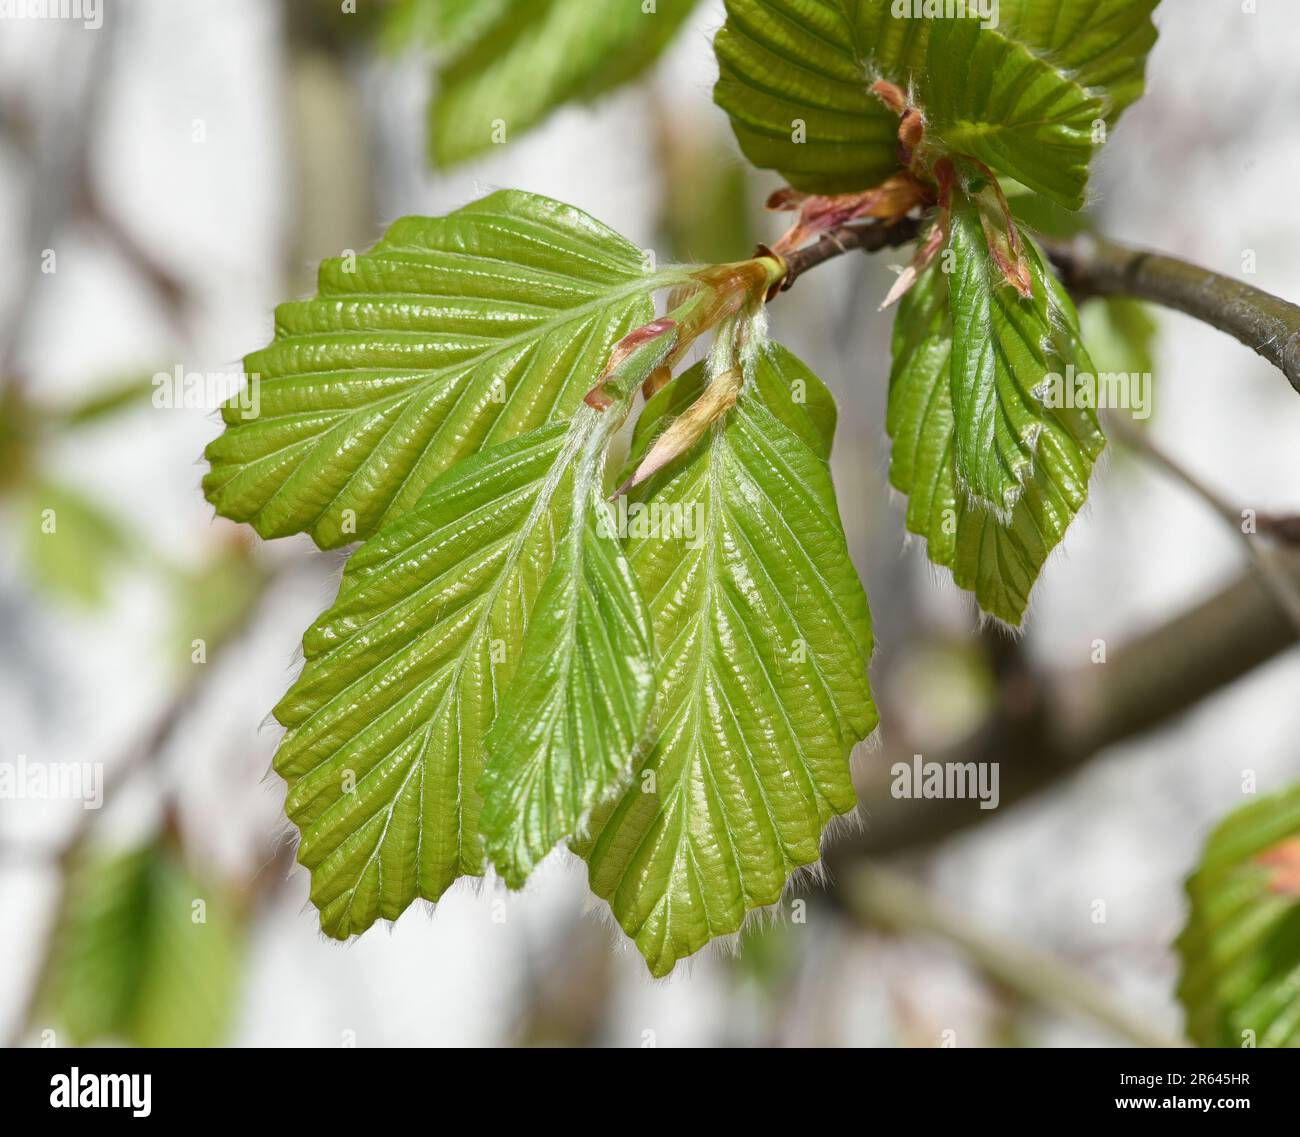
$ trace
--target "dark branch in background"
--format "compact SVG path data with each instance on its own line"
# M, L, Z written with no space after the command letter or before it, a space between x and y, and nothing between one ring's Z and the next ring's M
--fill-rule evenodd
M102 201L93 188L88 171L83 169L77 193L77 207L83 219L93 225L97 231L147 284L158 300L169 325L175 333L184 334L190 294L188 285L152 254Z
M1082 297L1116 295L1144 299L1184 313L1231 335L1282 371L1296 391L1300 394L1300 307L1245 283L1175 258L1128 247L1091 234L1067 240L1043 240L1044 246L1068 288Z
M1111 652L1107 663L1086 665L1056 674L1036 675L1023 667L1010 669L999 682L996 711L974 733L942 753L926 754L927 761L1000 762L1000 805L1012 805L1072 774L1106 747L1123 742L1162 725L1291 647L1297 640L1297 630L1254 572L1247 572L1207 600ZM950 799L892 799L887 790L889 759L879 756L870 765L880 784L859 789L868 818L865 830L837 841L826 853L833 874L850 872L855 859L882 856L935 842L990 817L974 801ZM1275 555L1275 564L1294 585L1300 584L1300 553L1289 551Z

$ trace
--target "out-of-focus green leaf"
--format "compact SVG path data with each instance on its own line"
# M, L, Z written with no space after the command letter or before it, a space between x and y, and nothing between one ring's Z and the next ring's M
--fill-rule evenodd
M39 429L39 415L26 399L22 386L16 383L0 382L0 494L12 493L22 486L31 475L34 456L36 435Z
M1300 1047L1300 782L1282 791L1235 810L1211 835L1200 864L1186 883L1191 912L1176 945L1183 964L1177 993L1186 1013L1188 1035L1200 1045L1212 1047Z
M634 78L656 59L694 7L696 0L659 0L651 6L636 0L511 0L441 72L431 109L431 146L435 162L448 166L490 149L495 142L512 140L544 119L556 107L570 101L588 101Z
M707 264L727 262L755 247L758 238L750 217L751 177L744 164L737 163L711 131L694 138L678 134L674 105L664 105L660 111L660 171L663 182L659 222L669 256L676 261Z
M1091 228L1091 220L1086 212L1069 210L1046 197L1008 178L999 179L1012 214L1021 224L1037 233L1051 237L1070 237Z
M395 0L386 11L380 33L382 45L387 50L395 52L410 45L425 45L455 52L479 34L512 4L513 0Z
M1090 300L1084 304L1080 314L1083 337L1091 356L1099 371L1154 374L1154 350L1159 327L1152 312L1145 303L1125 297L1104 297Z
M742 933L740 949L732 966L738 977L749 981L770 998L777 997L790 981L798 959L795 928L785 920L775 920L770 925L750 924Z
M55 417L58 423L69 426L80 426L93 424L127 410L148 405L154 388L150 376L138 375L115 379L97 389L80 401L58 411Z
M144 1047L210 1047L224 1042L238 992L242 945L241 919L229 897L218 887L198 882L172 847L159 842L119 854L87 854L73 865L39 999L36 1025L53 1027L62 1045L117 1041Z
M105 602L110 574L133 554L132 538L125 526L109 511L89 497L63 483L43 479L29 487L18 500L17 513L28 567L34 586L57 597L97 608Z
M223 546L194 570L178 571L174 579L175 595L174 621L166 649L167 657L187 667L192 663L196 641L202 641L205 655L227 639L231 632L243 624L251 607L260 595L266 581L266 573L243 542Z

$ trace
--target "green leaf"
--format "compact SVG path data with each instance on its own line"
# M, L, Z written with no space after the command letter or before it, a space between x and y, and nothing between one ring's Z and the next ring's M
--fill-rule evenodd
M1186 883L1191 912L1176 943L1183 965L1177 994L1186 1011L1188 1036L1201 1045L1212 1047L1300 1047L1300 783L1236 810L1211 834L1200 865Z
M394 52L409 45L429 45L453 51L461 49L510 6L513 0L395 0L384 13L379 33L381 43L385 49Z
M488 763L478 786L484 803L480 825L491 859L509 887L520 888L534 867L558 842L584 829L593 808L627 783L654 693L650 619L621 545L613 512L604 500L601 478L608 435L591 435L572 480L571 520L529 621L520 667L487 737Z
M707 264L728 262L740 252L756 247L760 236L754 217L755 186L752 172L745 164L737 162L715 130L701 131L679 120L678 106L665 102L654 107L659 181L657 228L669 256L677 261Z
M34 471L40 448L46 414L31 403L18 383L2 383L0 387L0 495L9 495L27 488Z
M298 860L312 871L312 895L324 932L339 939L364 930L378 918L395 919L417 896L436 901L458 876L483 873L483 851L478 829L480 802L474 788L483 767L482 740L497 711L497 694L512 678L529 612L555 557L554 507L568 505L571 463L576 445L564 425L555 423L459 463L433 483L420 505L364 544L347 563L336 600L304 635L304 671L274 711L287 730L273 764L288 784L285 812L301 832Z
M141 375L118 377L103 385L83 398L52 412L51 416L58 425L65 427L78 427L95 425L122 412L140 408L148 405L151 394L158 389L151 381L156 372L149 375Z
M289 784L285 811L300 831L299 859L312 873L312 898L326 933L339 939L364 930L379 918L394 919L417 897L436 901L457 876L484 872L478 782L484 770L484 740L497 719L492 758L503 767L489 781L494 858L514 885L556 840L573 832L602 790L628 764L648 706L648 629L617 542L589 528L605 445L622 414L582 407L569 427L554 423L462 461L433 482L418 506L364 544L347 563L336 601L304 635L304 671L274 713L287 730L273 764ZM595 703L627 700L617 716ZM545 810L572 809L564 824Z
M897 117L867 90L874 79L883 78L910 89L926 117L927 130L955 152L973 156L1073 210L1083 203L1095 121L1114 117L1140 93L1145 55L1156 35L1149 19L1154 0L1125 5L1125 0L1008 1L998 28L983 28L977 19L896 18L890 0L726 0L727 22L714 41L721 72L714 99L728 113L742 150L756 166L776 169L795 187L812 193L839 193L871 188L897 170Z
M837 193L870 188L897 170L898 118L868 91L871 71L905 78L909 68L901 62L923 47L924 21L893 21L886 0L868 0L850 5L840 0L726 0L727 22L713 40L720 71L713 100L729 114L740 147L754 166L777 169L792 186L812 193Z
M892 443L890 482L908 497L906 521L909 530L926 539L929 559L950 569L958 586L972 592L982 610L1012 625L1021 624L1032 588L1046 560L1085 501L1092 468L1105 443L1093 410L1042 407L1033 466L1009 515L1002 517L961 490L955 460L957 430L953 407L953 328L949 310L947 277L932 268L903 299L895 322L887 426ZM1078 329L1072 304L1050 273L1035 278L1036 295L1048 294L1059 332L1077 343Z
M734 409L700 443L635 491L635 501L695 523L629 538L628 557L649 606L657 651L655 734L627 791L593 818L591 837L574 845L588 861L591 888L607 901L657 977L715 937L738 931L749 912L777 902L796 868L817 861L826 823L855 805L848 755L877 723L865 673L872 640L865 596L848 556L827 465L786 422L803 412L791 400L788 382L805 371L780 349L765 366L787 377L787 387L746 385ZM640 439L642 452L654 436L649 430ZM700 383L698 371L676 382Z
M1031 474L1038 442L1049 415L1041 393L1050 373L1064 374L1068 364L1079 363L1078 371L1092 371L1079 339L1072 305L1056 286L1035 245L1022 232L1021 239L1031 274L1032 296L1027 299L1006 283L990 252L977 206L964 201L953 209L951 245L954 266L949 284L950 308L954 335L951 362L951 398L956 427L953 446L958 486L999 513L1012 510ZM1063 336L1060 322L1053 312L1068 307L1071 330Z
M195 640L202 641L205 653L211 655L246 623L267 585L267 573L253 555L250 547L243 543L231 543L216 550L195 568L175 568L172 582L174 590L173 611L164 646L167 658L180 668L194 669Z
M123 853L84 855L74 865L38 1001L38 1018L67 1036L59 1045L117 1041L144 1047L208 1047L223 1044L237 995L242 929L229 895L192 877L177 852L161 842ZM202 921L196 921L195 900L203 900Z
M999 180L1013 217L1025 227L1037 234L1054 237L1070 237L1091 229L1092 223L1086 212L1068 210L1050 199L1027 188L1012 179L1004 177Z
M1089 163L1093 152L1093 123L1103 117L1103 104L1061 71L1023 46L969 19L935 20L929 36L926 77L919 92L929 134L936 135L950 152L968 155L1072 210L1084 205Z
M464 160L524 133L566 101L588 101L636 77L657 58L695 6L695 0L659 0L648 12L640 0L604 0L596 5L587 0L513 0L441 73L431 110L431 143L434 160L443 166Z
M999 28L1006 36L1023 43L1070 75L1076 83L1099 94L1105 105L1105 117L1110 124L1144 92L1146 58L1158 38L1151 16L1160 0L999 0Z
M221 515L251 523L264 538L307 532L324 548L365 538L412 507L433 479L464 456L572 414L617 340L653 317L652 290L672 282L670 273L646 274L641 251L576 208L518 191L500 191L442 218L399 220L369 254L322 263L318 298L277 308L275 342L245 360L246 371L258 375L259 414L246 420L238 404L224 408L225 432L208 446L204 492Z

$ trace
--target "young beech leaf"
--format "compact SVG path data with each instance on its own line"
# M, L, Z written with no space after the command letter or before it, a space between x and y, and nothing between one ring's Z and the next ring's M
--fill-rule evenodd
M827 417L792 401L791 386L808 373L779 347L760 367L768 382L747 383L733 409L692 449L635 491L634 503L657 512L661 523L628 540L628 558L649 607L658 659L650 741L625 792L593 815L591 835L574 845L588 861L590 882L659 977L714 937L738 931L748 912L776 902L796 868L817 861L826 823L855 805L848 755L877 723L865 673L872 642L866 599L848 555L826 463L803 439L820 437ZM653 426L639 433L633 463L678 406L689 405L703 384L698 367L663 391Z
M1113 119L1141 93L1145 58L1156 36L1149 17L1156 0L1003 0L998 27L985 28L979 20L924 17L913 3L900 18L895 0L726 0L727 22L714 41L720 69L714 100L728 113L741 148L755 165L776 169L797 189L826 194L868 189L898 170L897 141L898 116L867 90L875 79L901 84L924 113L927 131L953 152L969 154L1072 209L1083 204L1088 162L1097 143L1095 123Z
M300 831L299 859L312 873L312 897L325 932L340 939L366 929L378 918L395 919L417 896L436 901L457 876L483 873L484 841L508 883L517 888L553 844L579 830L592 806L627 774L650 704L652 671L649 621L615 533L596 525L603 514L602 476L609 439L624 419L634 391L676 345L675 324L622 355L618 367L602 376L606 409L583 405L568 426L546 426L465 460L434 481L417 507L365 543L348 562L335 603L304 635L304 671L274 712L287 731L273 763L289 785L285 811Z
M1033 466L1009 514L1001 515L971 497L959 483L955 458L957 429L953 409L953 327L949 309L949 279L935 267L924 274L900 304L894 328L887 426L892 442L890 482L908 496L906 519L908 529L926 539L929 559L950 569L958 586L973 592L981 609L1009 624L1019 626L1041 567L1086 499L1089 476L1105 442L1092 409L1042 408ZM1049 273L1035 276L1036 295L1050 295L1057 335L1074 344L1073 355L1082 370L1089 366L1078 342L1078 326L1072 303Z
M431 107L431 144L434 160L443 166L469 158L527 131L565 101L591 99L635 77L656 59L694 8L697 0L658 0L649 7L639 0L500 0L493 0L492 22L479 21L483 29L442 71Z
M234 403L223 410L226 429L205 451L211 467L203 488L219 514L252 524L265 538L307 532L324 548L363 539L413 507L435 476L474 452L572 414L616 341L653 317L652 289L676 282L672 272L648 275L641 250L574 207L518 191L499 191L444 217L399 220L368 254L325 261L320 268L318 298L277 308L275 342L245 359L260 411L254 418Z
M604 499L603 468L610 425L618 425L610 414L586 413L599 421L584 446L571 481L570 520L529 620L520 664L486 739L488 764L478 786L484 803L480 824L491 859L509 887L520 888L530 871L558 842L582 830L594 806L626 783L650 706L653 682L652 641L648 614L622 548L612 511Z
M529 612L553 562L572 501L573 463L583 441L564 425L554 423L458 463L435 481L417 507L361 546L347 563L336 600L303 637L306 665L274 713L287 730L273 764L287 782L286 813L301 832L298 860L312 871L312 898L326 933L339 939L364 930L379 918L395 919L417 896L435 901L458 876L483 873L483 848L478 829L479 799L474 788L483 768L483 739L496 714L498 697L518 665Z
M1183 967L1177 993L1187 1015L1187 1034L1199 1045L1210 1047L1300 1047L1300 782L1281 792L1241 807L1228 816L1209 838L1201 863L1186 883L1191 912L1176 943Z
M1144 87L1146 58L1158 37L1151 16L1161 0L998 0L998 29L1010 38L1024 44L1068 74L1080 85L1102 96L1107 123L1113 124L1123 111L1141 96Z
M1031 475L1039 441L1050 414L1042 393L1050 374L1065 375L1070 363L1080 372L1092 371L1079 340L1073 305L1057 286L1034 243L1017 229L1033 292L1026 298L1006 283L991 254L978 208L965 197L953 209L951 243L954 264L947 289L954 336L950 365L951 406L955 421L953 453L959 487L1000 514L1013 509Z
M1086 91L1075 78L1022 45L970 19L941 19L934 21L929 37L926 74L917 96L926 118L927 130L950 152L968 155L1073 210L1084 205L1089 163L1094 149L1093 124L1104 116L1102 100Z
M726 0L727 21L713 41L720 72L713 99L729 116L740 147L755 166L777 169L793 187L813 193L829 194L868 189L898 170L898 116L867 90L872 76L906 76L916 46L922 47L927 22L893 20L886 0L867 0L848 6L840 0Z

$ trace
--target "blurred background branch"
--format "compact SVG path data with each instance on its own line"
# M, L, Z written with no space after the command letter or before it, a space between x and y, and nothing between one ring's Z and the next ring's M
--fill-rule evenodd
M1292 647L1300 633L1256 572L1246 572L1213 595L1165 623L1108 653L1105 662L1049 673L1034 672L1023 660L1000 678L994 698L994 711L969 736L928 758L937 762L997 762L1001 769L1001 806L1016 804L1059 782L1110 747L1155 729ZM878 857L932 843L988 818L973 800L898 800L889 798L884 780L877 776L861 789L867 822L862 832L839 840L828 850L828 862L837 875L858 857ZM1300 586L1300 552L1278 552L1276 562L1292 587ZM890 749L889 756L901 760L911 755ZM876 761L872 768L883 775L888 764Z
M1108 435L1141 455L1184 486L1208 506L1241 539L1243 548L1260 581L1296 629L1300 633L1300 586L1273 554L1260 547L1256 536L1262 535L1292 546L1300 545L1300 517L1255 517L1254 512L1235 507L1156 443L1147 432L1137 429L1118 415L1105 415L1104 424Z
M853 916L869 928L879 928L903 935L933 936L947 942L998 983L1039 1004L1098 1023L1131 1044L1141 1047L1176 1048L1188 1045L1184 1039L1152 1028L1146 1016L1138 1014L1085 972L1060 959L993 934L975 924L952 907L929 895L921 883L869 862L854 867L836 892Z

